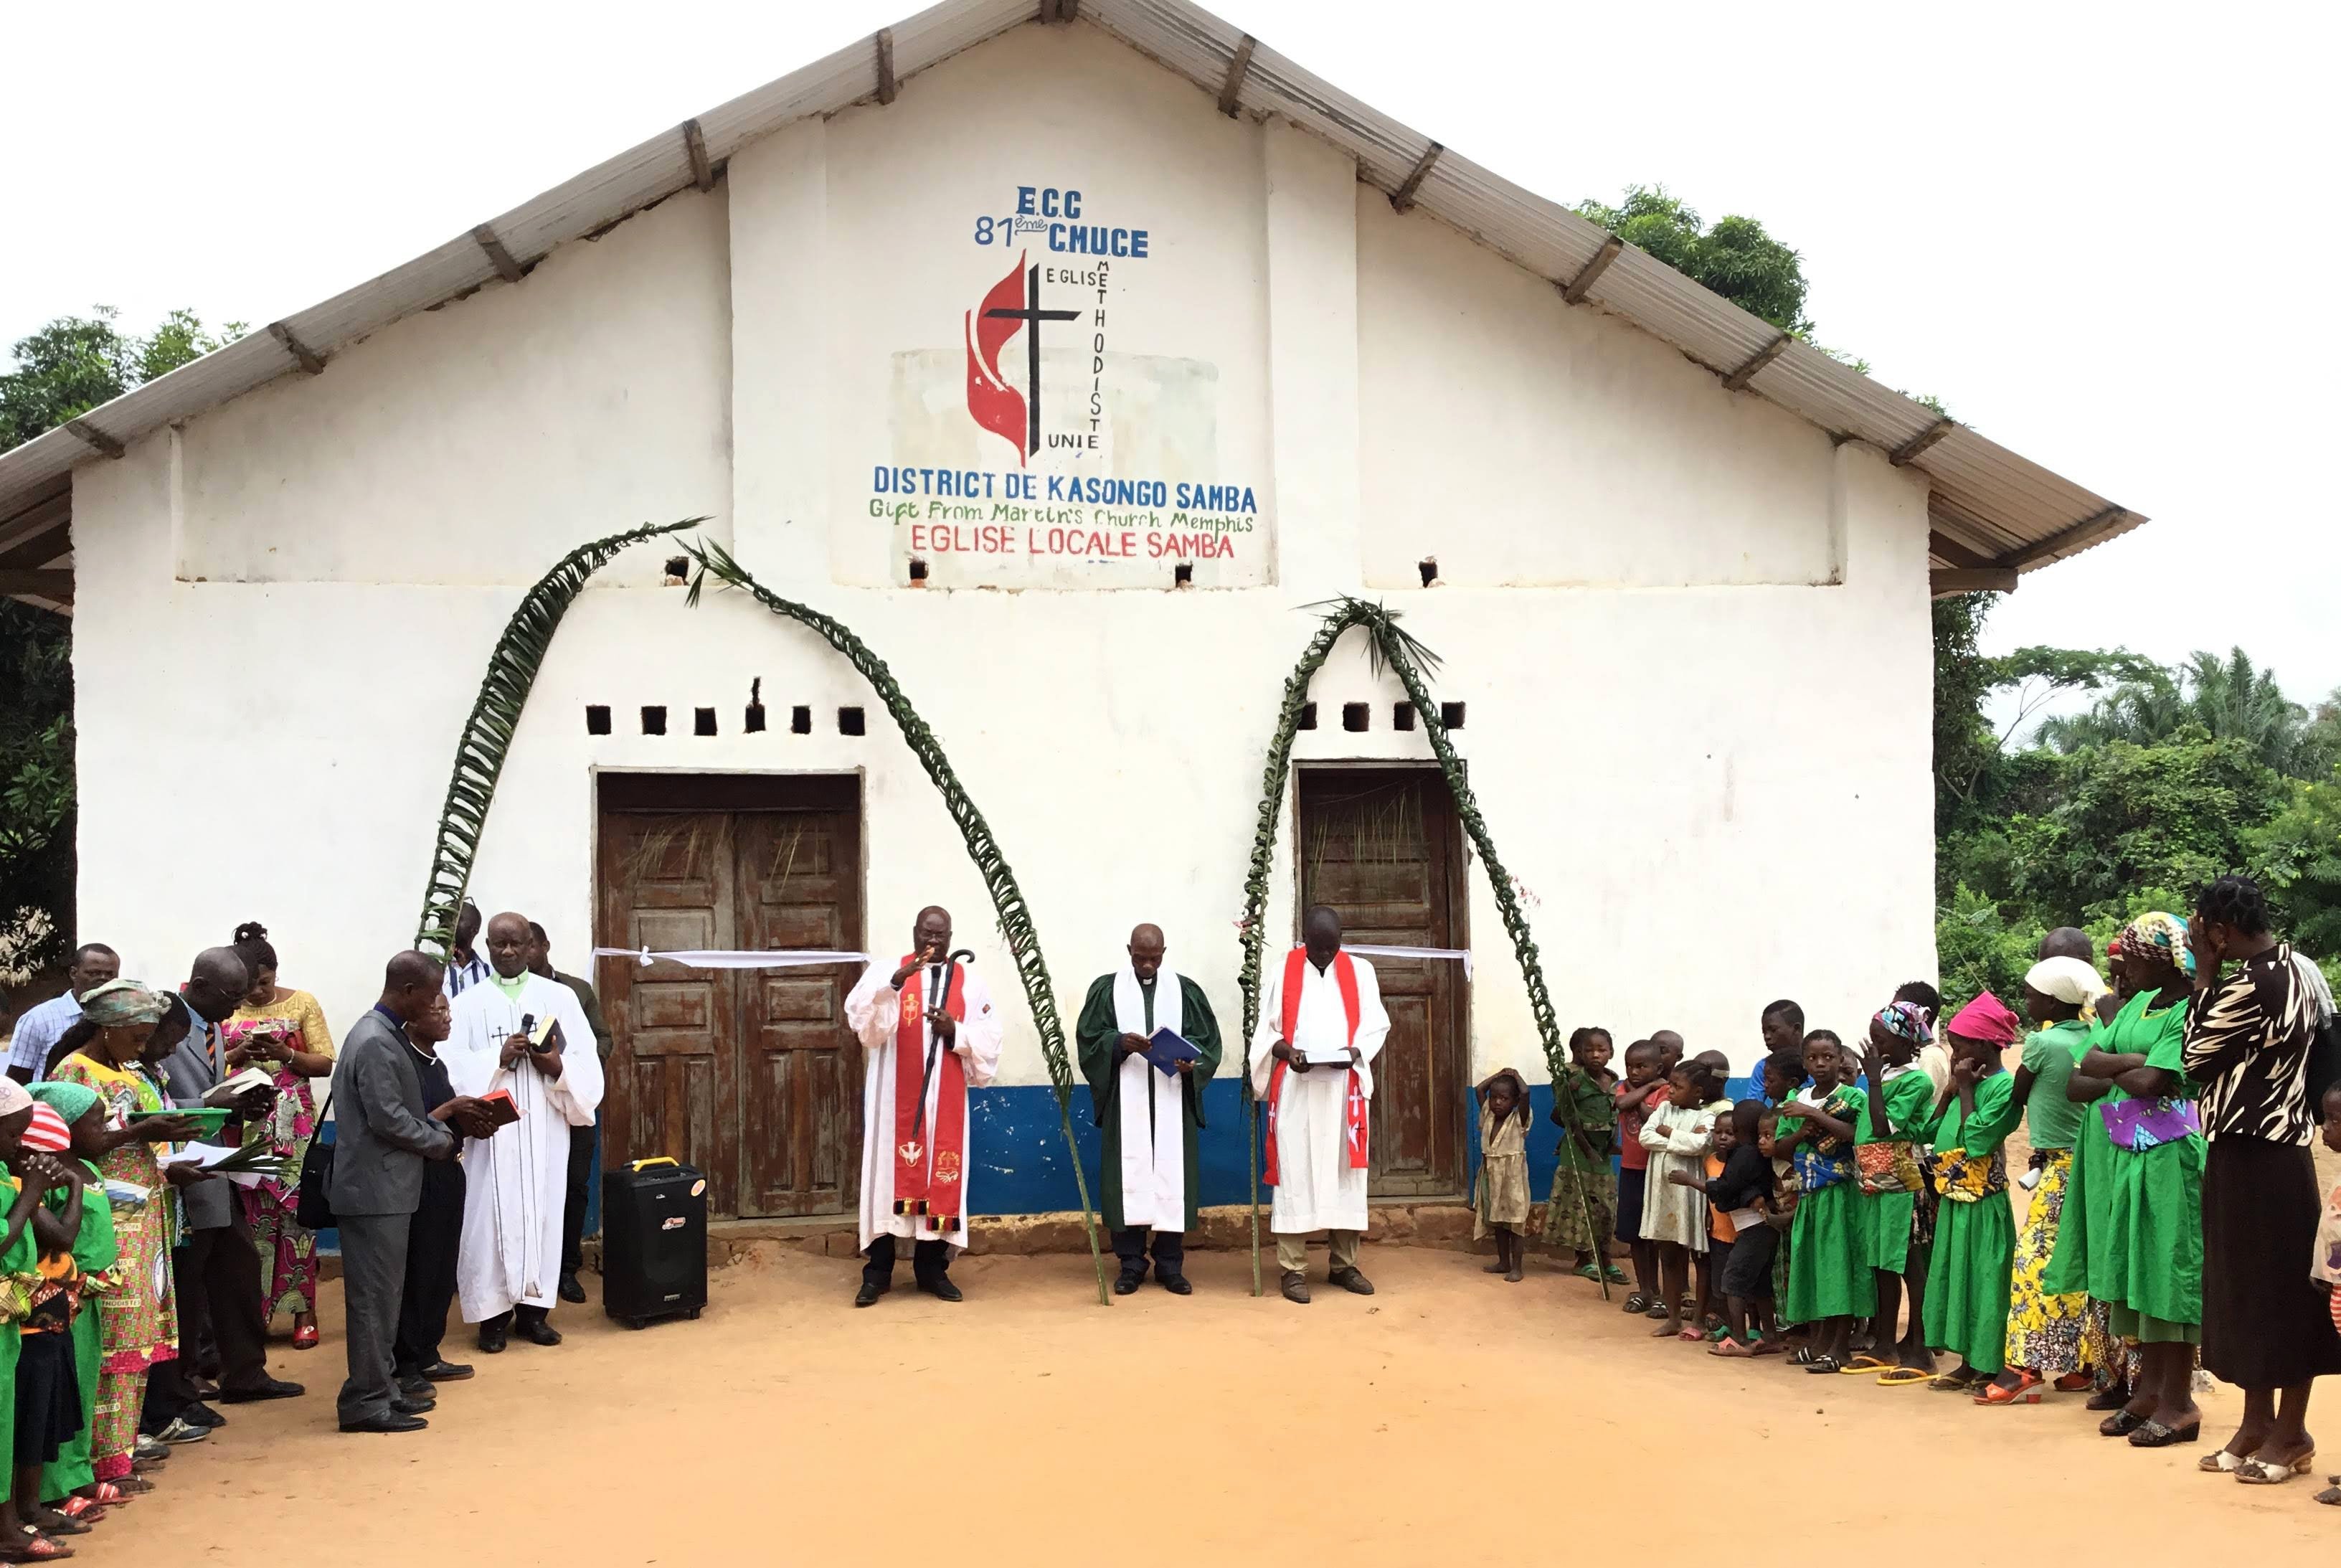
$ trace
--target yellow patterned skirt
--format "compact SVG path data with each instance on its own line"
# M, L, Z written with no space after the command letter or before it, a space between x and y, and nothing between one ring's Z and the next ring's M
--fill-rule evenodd
M2054 1294L2045 1293L2041 1283L2055 1247L2071 1169L2070 1151L2043 1151L2035 1155L2040 1174L2017 1237L2005 1348L2006 1364L2011 1368L2025 1368L2051 1380L2078 1372L2095 1372L2106 1365L2109 1349L2103 1315L2092 1313L2087 1293Z

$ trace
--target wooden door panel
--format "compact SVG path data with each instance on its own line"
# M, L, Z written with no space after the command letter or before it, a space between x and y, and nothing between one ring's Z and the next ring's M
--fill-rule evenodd
M748 1213L777 1215L845 1212L858 1202L862 1053L843 1023L843 1000L859 976L853 965L752 973L742 1008L744 1104L742 1193ZM743 814L740 820L740 916L746 946L853 950L861 941L859 812L832 810Z
M1350 944L1454 948L1464 945L1459 831L1443 780L1429 770L1320 769L1301 773L1298 817L1300 906L1326 903L1340 912ZM1379 1196L1460 1195L1468 1145L1463 1117L1469 1095L1468 992L1452 961L1373 960L1392 1028L1378 1062L1370 1140L1372 1191Z

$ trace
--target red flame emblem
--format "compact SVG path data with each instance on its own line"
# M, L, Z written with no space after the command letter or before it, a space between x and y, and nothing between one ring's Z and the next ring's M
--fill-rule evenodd
M967 407L978 425L1010 441L1018 453L1020 468L1027 460L1028 410L1023 395L1002 378L1000 366L1001 349L1027 324L1015 314L1024 305L1025 261L1021 253L1017 265L984 295L979 306L966 315Z

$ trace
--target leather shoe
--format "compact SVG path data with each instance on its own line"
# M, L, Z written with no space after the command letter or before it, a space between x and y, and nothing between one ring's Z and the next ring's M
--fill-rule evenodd
M535 1344L547 1347L561 1344L563 1336L543 1317L520 1320L515 1326L522 1336Z
M1355 1267L1332 1272L1329 1276L1329 1280L1352 1293L1370 1295L1375 1293L1375 1288L1368 1279Z
M509 1332L508 1325L503 1324L491 1325L483 1323L478 1333L478 1347L483 1353L494 1354L503 1353L507 1347Z
M584 1303L588 1297L574 1272L563 1272L558 1287L558 1299L572 1303Z
M415 1399L401 1395L391 1400L391 1409L400 1415L420 1415L435 1409L436 1400L432 1398Z
M343 1422L339 1429L344 1433L395 1433L422 1430L430 1423L419 1415L402 1413L393 1408L391 1412L353 1422Z
M875 1304L882 1294L885 1293L889 1287L864 1280L858 1290L852 1304L857 1308L866 1308Z
M201 1402L196 1400L184 1407L180 1416L188 1425L206 1430L224 1426L228 1419Z
M1297 1271L1283 1273L1281 1283L1281 1293L1286 1299L1299 1304L1309 1304L1310 1298L1305 1273Z
M441 1360L421 1369L419 1376L432 1384L468 1380L474 1375L474 1368L468 1364L453 1363Z
M921 1281L918 1285L921 1290L945 1302L957 1303L963 1299L962 1291L945 1276L940 1276L931 1281Z
M1143 1280L1143 1274L1123 1273L1117 1277L1112 1287L1114 1294L1126 1296L1136 1293Z
M305 1393L304 1386L297 1383L264 1378L260 1383L248 1387L224 1389L218 1396L223 1403L239 1403L298 1397Z
M1193 1287L1185 1275L1176 1273L1163 1274L1158 1273L1158 1282L1167 1290L1173 1293L1184 1296L1191 1293Z

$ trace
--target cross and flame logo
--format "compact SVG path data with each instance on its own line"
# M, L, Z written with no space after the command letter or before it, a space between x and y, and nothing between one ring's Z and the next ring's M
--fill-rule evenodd
M1027 265L1027 253L1021 253L1017 265L987 292L975 310L965 315L963 328L967 357L967 403L971 415L981 427L1011 441L1017 448L1021 468L1041 447L1041 322L1077 320L1077 310L1042 310L1040 299L1041 267ZM1020 330L1026 337L1026 385L1022 392L1008 384L1001 365L1001 351Z

